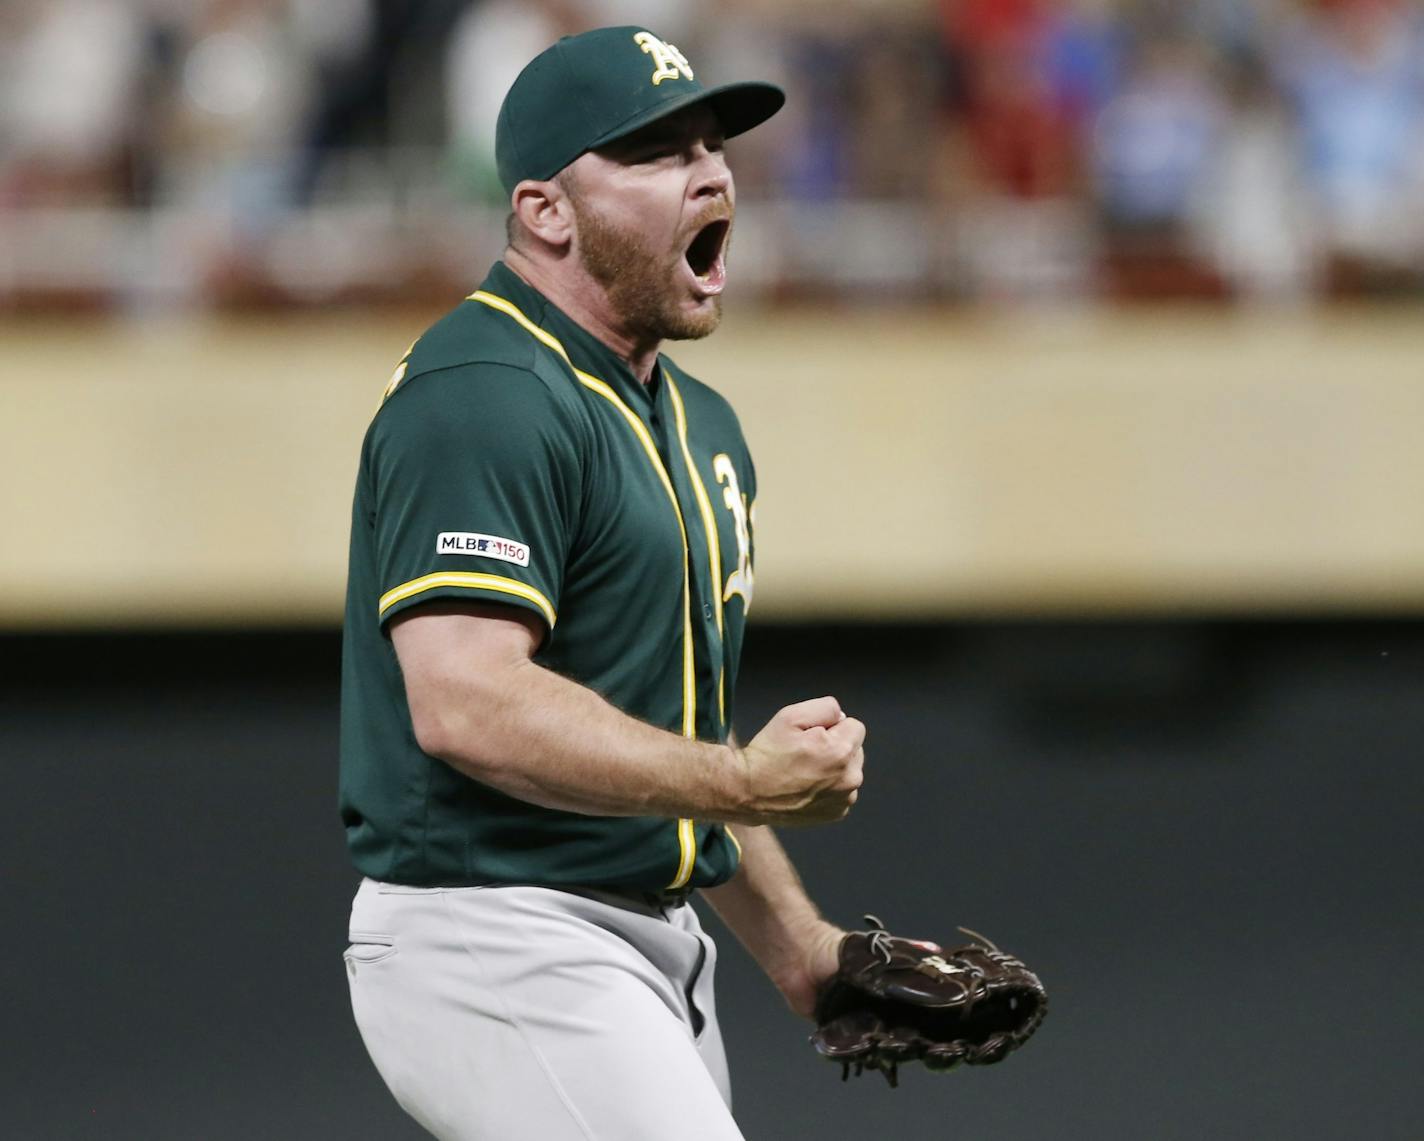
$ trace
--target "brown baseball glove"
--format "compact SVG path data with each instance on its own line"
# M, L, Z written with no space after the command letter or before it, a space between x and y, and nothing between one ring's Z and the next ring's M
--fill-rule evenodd
M892 936L874 916L865 916L872 930L847 934L840 945L838 971L822 989L815 1013L817 1028L810 1040L821 1055L843 1065L843 1080L864 1070L880 1070L895 1087L900 1064L919 1061L932 1070L947 1070L959 1064L984 1065L1000 1062L1034 1033L1047 1011L1046 991L1037 976L1022 963L976 933L960 927L975 942L944 951L934 944Z

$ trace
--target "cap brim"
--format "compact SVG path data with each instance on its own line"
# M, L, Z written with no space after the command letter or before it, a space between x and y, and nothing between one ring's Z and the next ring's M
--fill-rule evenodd
M708 103L716 115L727 139L742 134L763 123L779 111L786 101L785 91L773 84L759 81L744 81L714 87L662 102L627 121L594 141L587 149L594 150L623 138L650 124L686 108L702 103Z

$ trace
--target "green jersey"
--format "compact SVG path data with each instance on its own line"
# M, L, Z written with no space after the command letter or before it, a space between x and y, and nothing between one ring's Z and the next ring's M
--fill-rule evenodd
M520 801L457 771L419 749L387 624L396 614L434 599L498 602L529 610L547 627L534 661L595 691L634 717L690 738L721 742L728 737L744 623L753 592L751 515L756 489L753 466L734 412L724 399L661 356L649 385L640 384L623 361L500 263L479 289L417 341L399 366L363 443L354 501L343 650L340 804L357 870L375 879L417 885L540 883L671 890L722 883L736 871L740 848L725 825L684 819L605 817L562 812Z

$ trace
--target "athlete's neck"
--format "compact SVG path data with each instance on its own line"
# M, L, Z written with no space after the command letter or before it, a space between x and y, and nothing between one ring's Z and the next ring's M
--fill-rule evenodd
M503 256L504 264L529 285L540 292L584 330L604 344L629 366L635 378L645 385L651 381L656 364L660 341L642 341L620 327L604 290L570 255L550 266L512 247L507 247Z

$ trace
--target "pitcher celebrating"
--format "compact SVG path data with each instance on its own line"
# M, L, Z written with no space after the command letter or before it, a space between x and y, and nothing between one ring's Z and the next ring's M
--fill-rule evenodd
M810 1015L845 933L819 916L768 825L834 822L850 811L862 779L864 727L827 696L787 706L744 746L730 734L738 662L753 583L754 467L730 405L659 352L662 341L705 337L719 325L736 197L722 142L767 120L785 101L778 87L754 81L704 88L684 54L643 28L615 26L560 40L521 71L498 114L496 162L511 205L506 252L475 293L423 335L399 364L362 448L353 517L343 660L341 809L353 859L364 878L354 902L346 961L355 1017L373 1061L401 1105L436 1137L501 1141L731 1141L738 1138L711 984L716 951L686 899L700 889L799 1013Z

